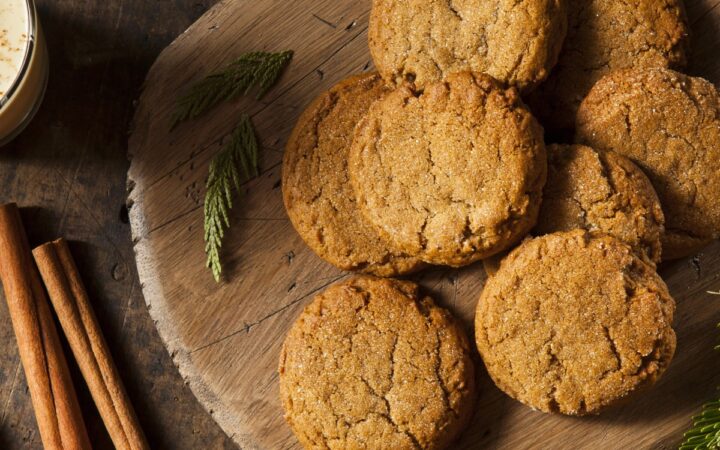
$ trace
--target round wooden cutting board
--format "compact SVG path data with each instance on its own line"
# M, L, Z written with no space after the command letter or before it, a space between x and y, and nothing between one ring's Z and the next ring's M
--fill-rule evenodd
M163 52L149 73L138 105L130 140L129 205L139 274L148 308L171 355L196 396L223 428L244 449L280 449L300 447L283 419L278 390L277 364L280 347L289 326L315 293L347 275L314 256L294 231L283 209L280 186L280 166L284 144L299 114L314 97L348 75L373 69L367 46L368 0L227 0L214 7ZM720 357L712 349L718 335L715 325L720 319L720 297L706 293L720 289L720 245L716 242L697 256L662 266L661 271L677 301L676 327L679 345L672 366L656 387L623 406L596 417L570 418L538 413L512 400L495 388L477 357L480 392L474 419L455 448L629 449L674 448L703 402L718 395ZM244 112L251 113L263 149L261 176L245 185L246 194L236 202L224 248L226 280L217 285L205 265L202 204L209 161ZM278 85L261 101L246 99L220 106L205 116L170 131L170 118L178 93L242 53L255 50L276 51L294 49L294 59ZM481 263L459 270L436 268L413 277L463 321L471 337L473 310L485 280ZM693 63L689 72L720 82L720 0L688 0L688 11L693 31Z

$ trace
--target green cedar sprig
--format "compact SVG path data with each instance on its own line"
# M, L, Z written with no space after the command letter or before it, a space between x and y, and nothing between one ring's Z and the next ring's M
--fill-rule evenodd
M250 52L242 55L219 72L211 74L191 87L188 92L178 99L175 111L171 120L173 128L185 120L196 118L223 101L233 100L243 95L248 95L252 89L257 89L256 97L260 99L275 83L279 76L292 58L293 51L272 52Z
M233 205L234 193L241 194L240 188L243 183L258 175L258 144L250 117L246 114L241 117L239 125L233 130L229 143L212 159L209 169L209 175L206 185L207 189L204 206L204 229L205 249L207 256L206 264L211 270L216 282L220 281L222 270L220 252L225 231L230 225L229 212Z
M233 205L233 197L241 193L240 187L245 182L258 175L258 161L259 147L250 117L246 113L231 134L229 142L211 161L206 186L206 193L204 207L204 236L207 259L206 264L211 270L216 282L220 281L222 273L222 266L220 253L225 232L230 225L230 211ZM257 90L256 98L260 99L274 85L293 56L292 50L273 53L267 52L251 52L242 55L219 72L210 75L191 87L177 102L176 109L171 119L173 128L181 122L198 117L223 101L228 101L250 93L253 89Z
M684 441L679 448L681 450L707 450L720 448L720 401L715 401L705 404L701 413L693 418L693 427L684 434Z
M700 414L693 417L693 425L684 435L684 442L680 445L679 450L707 450L720 449L720 400L705 404ZM708 294L718 295L719 293L709 291ZM720 350L720 344L714 348ZM720 328L720 323L717 327Z

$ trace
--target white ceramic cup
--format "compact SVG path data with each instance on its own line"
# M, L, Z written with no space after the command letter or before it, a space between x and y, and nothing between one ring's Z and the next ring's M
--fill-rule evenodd
M0 0L0 146L5 145L25 128L39 108L46 89L49 69L48 53L44 37L33 0Z

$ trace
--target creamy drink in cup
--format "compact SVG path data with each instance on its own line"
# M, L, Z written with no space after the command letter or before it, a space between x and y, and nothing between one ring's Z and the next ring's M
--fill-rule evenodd
M0 0L0 146L4 145L17 135L29 122L39 107L47 84L48 70L48 59L46 46L33 0Z

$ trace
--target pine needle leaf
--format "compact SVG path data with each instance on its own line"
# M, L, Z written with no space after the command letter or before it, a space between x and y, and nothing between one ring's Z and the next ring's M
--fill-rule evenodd
M679 450L715 450L720 449L720 400L705 404L702 409L701 413L693 417L693 425L684 435L684 442L679 446ZM715 346L716 351L720 346Z
M211 160L206 188L206 193L204 207L204 236L207 259L206 265L211 269L214 279L219 283L222 273L222 265L220 255L223 238L226 230L230 225L230 212L232 208L234 195L241 195L241 184L258 174L257 158L258 148L256 136L249 115L243 115L238 125L233 131L229 143Z
M273 52L250 52L242 55L219 72L208 76L191 87L177 102L176 108L171 120L171 128L175 128L181 122L198 117L221 102L233 100L240 96L249 94L253 89L257 90L257 99L261 98L274 85L293 56L293 51Z

